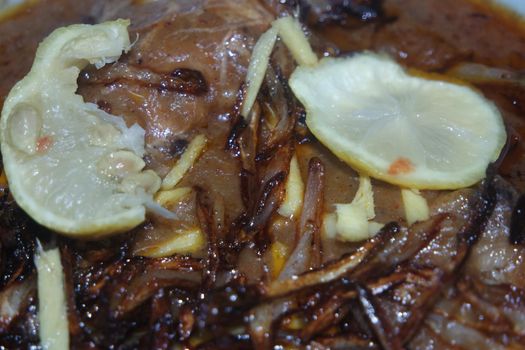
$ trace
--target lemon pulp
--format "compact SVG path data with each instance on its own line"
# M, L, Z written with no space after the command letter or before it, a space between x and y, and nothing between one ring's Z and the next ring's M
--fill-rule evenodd
M305 107L307 112L306 124L314 135L337 156L361 172L390 183L416 189L451 189L469 186L482 179L489 163L497 159L506 140L506 132L500 113L494 105L478 93L470 88L446 82L425 79L408 75L401 66L390 59L373 53L362 53L346 58L323 58L316 67L297 67L289 81L292 90Z
M0 126L1 149L6 173L11 191L18 204L35 220L48 228L67 234L85 237L94 237L128 230L145 220L146 205L153 202L152 196L160 186L160 178L150 170L144 171L144 130L137 125L127 127L122 119L106 113L93 104L85 103L80 96L75 94L77 87L76 80L81 69L90 64L100 67L119 58L121 54L131 48L127 28L129 21L118 20L96 25L74 25L56 30L40 44L32 67L28 75L14 86L4 104Z

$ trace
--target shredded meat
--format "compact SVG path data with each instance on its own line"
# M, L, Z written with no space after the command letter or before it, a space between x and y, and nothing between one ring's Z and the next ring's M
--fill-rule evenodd
M459 191L423 191L430 206L430 219L409 226L404 218L399 188L374 180L376 220L386 224L376 236L362 243L344 243L321 235L322 215L333 210L336 203L350 203L358 187L358 175L310 135L304 120L305 112L286 83L296 63L278 40L253 110L247 121L238 113L245 91L244 81L253 45L275 18L283 14L298 15L305 22L318 55L341 55L364 49L389 53L406 66L434 72L446 72L455 65L468 62L501 68L519 78L524 67L525 35L485 8L463 0L303 1L227 0L88 1L44 0L0 23L0 48L7 48L0 62L0 99L30 67L29 52L34 52L36 43L54 27L75 22L95 23L122 17L131 19L131 36L137 42L118 62L98 70L91 66L80 74L78 94L103 109L124 118L127 123L138 123L146 130L147 166L164 177L198 133L209 139L206 150L179 184L193 191L173 209L176 221L153 217L131 232L95 242L70 240L40 227L16 206L5 183L0 190L0 347L14 349L38 346L36 275L33 260L37 237L46 246L59 246L63 261L71 347L81 349L172 349L177 345L191 349L271 349L284 347L306 349L522 349L525 342L525 215L523 169L524 163L523 86L512 81L482 82L478 87L501 108L511 136L506 157L490 168L483 182ZM180 227L200 227L206 238L205 246L197 252L157 258L142 257L139 253L176 235ZM306 191L302 211L297 217L283 218L277 212L284 198L290 160L296 154ZM288 253L279 267L272 254L276 241ZM22 59L13 54L15 44L25 48ZM69 11L66 17L59 9L63 4Z

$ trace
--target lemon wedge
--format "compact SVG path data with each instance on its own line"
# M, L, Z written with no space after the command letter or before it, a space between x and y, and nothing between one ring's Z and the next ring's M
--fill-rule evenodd
M146 205L154 206L153 195L161 186L161 179L151 170L144 171L144 130L136 124L128 128L122 119L106 113L93 104L85 103L81 97L75 94L79 71L90 63L98 67L117 60L123 52L129 50L130 44L127 28L129 20L119 20L96 25L74 25L56 30L40 44L32 67L28 75L16 84L8 96L3 107L0 124L1 151L10 189L17 203L37 222L53 230L67 234L90 238L129 230L145 220Z
M306 123L312 133L337 156L359 171L390 183L416 189L452 189L470 186L484 178L487 165L497 159L506 141L506 134L501 115L493 103L468 87L441 81L430 80L408 75L403 68L389 58L371 53L363 53L345 58L324 58L315 67L299 66L288 81L294 93L307 109Z

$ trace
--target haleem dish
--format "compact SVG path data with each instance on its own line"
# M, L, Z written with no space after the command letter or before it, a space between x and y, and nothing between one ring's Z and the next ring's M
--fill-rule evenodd
M1 174L0 245L0 348L14 349L525 349L525 25L512 13L479 0L373 0L331 1L211 0L103 1L39 0L7 9L0 21Z

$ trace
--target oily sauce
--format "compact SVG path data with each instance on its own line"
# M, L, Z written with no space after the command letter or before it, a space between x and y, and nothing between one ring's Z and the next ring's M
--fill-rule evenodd
M509 69L525 76L525 24L503 9L490 7L484 1L428 0L384 0L384 13L379 21L372 20L368 22L348 15L334 22L319 23L315 15L309 15L309 23L324 48L329 47L326 52L337 51L342 54L363 50L386 52L408 67L445 74L456 65L466 62L474 62L493 67ZM31 65L38 43L55 28L74 23L93 23L98 14L103 11L104 1L41 0L19 8L0 19L0 34L0 103L4 100L11 87L27 73ZM496 81L472 84L497 104L505 119L509 137L504 159L500 164L500 173L521 192L525 191L525 85L523 77L520 82L506 82Z
M168 348L173 339L188 340L198 310L220 310L218 314L210 312L206 321L215 326L234 325L238 311L258 302L259 294L252 297L250 288L224 290L227 294L211 294L209 286L221 287L221 280L246 278L249 285L257 285L268 275L269 256L256 248L270 239L291 251L298 242L294 234L296 223L289 219L272 222L257 241L237 228L268 224L264 222L243 223L249 200L243 197L243 179L239 163L224 147L230 134L230 118L250 55L246 39L254 41L267 28L277 11L272 11L271 1L180 1L165 2L189 8L185 13L179 8L174 22L170 18L155 22L160 14L151 14L149 23L132 20L131 34L141 34L133 50L116 64L97 71L88 69L81 74L78 93L108 112L124 116L128 122L139 122L146 130L149 148L146 163L163 176L186 146L193 132L205 132L211 141L206 152L182 182L182 186L199 189L194 199L177 209L182 221L193 224L203 222L218 229L212 235L217 239L199 256L172 256L159 260L136 257L136 251L158 242L173 231L173 223L152 219L134 231L108 240L89 242L70 240L43 230L16 208L2 216L2 263L4 279L15 274L30 286L34 281L31 245L36 237L56 240L62 251L70 295L72 342L79 348L96 348L133 348L133 341L140 339L142 348ZM457 79L456 68L473 63L510 72L513 80L482 77L465 83L477 89L499 106L508 130L509 140L503 159L498 163L500 174L522 193L525 189L525 90L523 80L525 65L525 29L508 14L473 1L443 0L385 0L368 2L381 4L381 12L329 14L316 13L314 7L303 17L312 32L312 44L319 54L343 55L362 50L385 52L407 67L449 79ZM94 23L124 15L107 7L119 1L41 0L10 15L0 22L0 102L4 100L12 86L29 71L38 43L55 28L73 23ZM330 212L334 203L349 203L358 186L357 174L305 131L293 145L304 179L310 168L320 173L309 163L323 164L325 175L323 211ZM501 277L517 288L524 284L518 248L509 245L501 230L493 230L493 235L478 245L481 253L474 254L492 272L499 261L506 261ZM377 221L384 223L395 221L403 223L404 214L398 187L374 180ZM36 306L33 298L31 308L7 337L0 331L0 344L17 344L13 348L28 348L27 344L38 344L37 328L24 328L35 314ZM237 62L221 71L218 58L208 54L229 31L228 24L244 16L252 20L233 29L228 54ZM336 260L360 247L333 240L322 243L324 262ZM437 242L430 250L445 261L453 256L456 233L463 225L461 216L455 226L450 223L451 248ZM123 79L133 68L133 73L149 71L148 77L169 78L173 86L150 81ZM285 172L272 173L273 168L282 169L278 159L290 155L276 152L272 154L277 161L263 169L268 178L282 181ZM459 192L459 199L451 202L449 210L459 212L475 190L467 189ZM254 8L264 3L269 10L250 13L250 7L236 4L246 2ZM500 216L511 215L510 203L505 202L498 208ZM495 251L505 252L507 259L484 259ZM315 304L317 295L326 289L350 286L336 284L329 288L322 287L309 300ZM406 249L401 240L386 247L393 251ZM430 203L439 195L437 191L424 191ZM203 4L209 11L191 11L193 4ZM424 237L427 231L424 225L411 239ZM271 200L261 203L275 203L273 191L261 192ZM200 282L201 271L213 277ZM197 27L207 34L186 33ZM251 348L246 337L235 340ZM514 220L522 223L521 208ZM174 67L184 60L190 67ZM366 302L371 297L362 292L361 299ZM191 85L177 86L179 79ZM283 90L279 80L273 88ZM298 121L296 127L305 129L304 123ZM393 233L398 232L397 225L390 225ZM343 327L353 327L352 323L343 322ZM259 17L258 26L250 16ZM177 283L182 279L185 283L181 289ZM198 52L196 42L205 48ZM400 311L390 319L404 315ZM120 1L129 5L140 2ZM376 270L373 275L389 272ZM207 299L193 299L197 294ZM181 68L198 70L201 74Z

